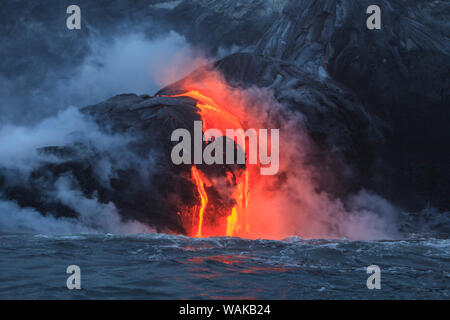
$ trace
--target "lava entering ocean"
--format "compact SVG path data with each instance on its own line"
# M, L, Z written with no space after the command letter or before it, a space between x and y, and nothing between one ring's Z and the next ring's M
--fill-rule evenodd
M209 203L208 196L205 186L211 185L211 182L203 172L202 174L196 165L192 165L191 170L192 180L196 187L200 200L200 205L195 208L194 214L196 217L194 226L190 234L197 237L210 236L245 236L250 232L250 228L248 216L248 205L250 193L250 185L249 176L248 157L246 157L246 163L243 170L232 170L230 169L226 171L226 183L228 187L232 187L231 197L234 203L230 211L226 216L225 223L219 223L219 226L210 226L206 223L205 214ZM203 133L210 129L217 129L223 132L227 132L227 129L243 129L243 126L237 117L229 111L216 104L214 100L200 93L199 91L192 90L172 97L189 97L198 101L196 106L199 110L203 125ZM245 138L238 139L236 136L228 136L229 139L237 144L242 150L246 150L245 142ZM205 137L207 144L210 137Z
M389 213L394 211L377 197L363 192L351 196L347 204L320 187L319 180L323 183L333 181L334 175L321 167L322 163L317 161L317 147L309 135L302 114L281 105L275 98L271 90L253 87L245 89L230 86L219 72L201 69L160 92L161 96L193 99L202 125L194 125L194 161L185 163L184 180L190 182L190 190L177 202L176 209L185 235L196 237L230 236L251 239L283 239L293 235L305 238L331 238L372 239L388 236L379 230L388 230L389 219L374 219L374 213L380 205ZM242 161L232 164L195 162L196 144L202 145L204 158L206 149L219 137L211 133L211 129L217 129L224 141L246 157ZM267 169L268 164L263 161L261 155L262 146L266 146L265 154L269 149L272 158L274 141L279 145L280 157L276 174L264 175L261 169ZM257 133L257 152L253 152L251 137L246 133L252 128L270 128L271 136L268 140L261 129ZM273 139L273 130L279 129L279 139ZM258 153L259 157L254 163L253 153ZM196 138L196 131L204 139ZM189 148L187 154L191 159L192 154ZM364 203L363 209L359 208L358 203ZM245 132L244 137L239 136L239 132ZM227 130L234 131L231 136ZM220 151L229 155L227 150Z

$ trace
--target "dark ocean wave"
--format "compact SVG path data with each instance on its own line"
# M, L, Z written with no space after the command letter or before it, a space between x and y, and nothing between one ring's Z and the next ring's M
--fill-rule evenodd
M198 299L337 299L341 298L384 299L425 299L429 298L448 299L450 279L450 239L416 239L393 241L303 240L295 236L282 241L264 240L249 240L237 238L211 238L201 239L161 234L146 234L130 236L102 235L84 235L58 236L19 234L1 234L0 239L0 298L37 299ZM81 290L68 290L66 286L66 268L70 265L78 265L81 270ZM366 267L376 264L381 268L381 290L369 290L366 285L367 278Z

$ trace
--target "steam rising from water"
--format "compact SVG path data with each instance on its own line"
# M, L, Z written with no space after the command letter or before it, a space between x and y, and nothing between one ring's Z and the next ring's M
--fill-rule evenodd
M219 75L213 74L203 85L209 96L229 108L249 128L280 128L280 173L275 176L256 176L252 183L251 196L251 224L257 238L282 238L294 235L306 238L385 239L397 236L395 225L396 209L385 200L364 190L347 200L334 199L325 192L318 192L314 180L315 170L321 169L307 164L307 158L313 145L305 129L301 114L286 110L274 100L271 90L253 88L246 90L231 90L225 86ZM106 45L102 40L92 41L91 46L95 54L88 57L72 78L62 81L57 78L46 78L46 87L52 90L32 95L31 101L34 118L42 118L37 112L45 105L71 103L84 105L97 102L121 92L148 93L180 78L206 60L190 47L182 37L171 32L167 38L150 41L141 34L117 37L112 44ZM129 153L125 150L129 137L105 135L94 122L86 118L74 107L62 108L56 116L45 118L31 125L18 125L6 120L15 118L7 115L2 121L0 131L0 166L9 170L5 180L26 181L27 174L50 156L44 156L35 150L46 146L63 145L68 142L79 142L102 155L95 172L106 184L119 168L137 165L143 172L151 166L131 156L122 158ZM20 208L14 201L0 200L0 232L31 232L65 234L69 233L136 233L153 231L150 227L136 221L123 221L113 203L102 204L95 197L87 199L69 176L62 176L48 189L49 194L79 214L78 218L55 218L46 212L40 213L30 208ZM1 93L11 98L2 100L2 114L10 112L23 100L9 91ZM116 153L116 158L105 152L112 149L125 151ZM12 90L17 84L6 81L6 90ZM53 106L53 110L58 110L61 106Z
M347 199L337 199L324 191L318 191L317 177L320 170L320 165L310 164L310 155L315 146L307 132L303 115L285 108L276 101L271 90L253 87L247 90L233 89L228 86L220 74L214 71L204 71L201 77L189 77L183 80L181 85L186 91L197 90L214 100L219 105L234 114L246 128L280 129L280 170L276 176L261 176L257 167L250 165L250 198L249 202L250 218L250 237L258 238L282 239L292 235L296 235L305 238L388 239L399 237L396 227L397 210L389 202L374 194L363 190Z
M130 165L138 166L142 164L139 159L134 159L126 149L126 145L130 138L116 135L112 136L104 134L93 121L86 118L74 107L60 112L54 117L46 119L35 125L29 126L17 126L9 124L0 129L0 168L7 168L6 180L12 184L27 184L27 179L31 171L36 168L45 161L56 162L60 160L49 155L44 155L38 152L38 148L49 146L59 146L69 142L83 144L91 152L97 152L101 158L95 170L98 177L105 177L101 180L106 184L119 168L124 168ZM31 208L20 208L14 201L0 200L0 231L7 232L31 232L64 234L71 233L131 233L150 232L151 228L135 221L123 222L113 203L100 204L95 197L91 199L84 196L77 185L72 181L70 176L63 176L53 185L42 184L41 188L45 189L49 196L53 197L79 214L79 218L54 218L49 211L40 213ZM120 157L111 158L107 156L106 150L122 151Z
M131 92L139 94L150 93L164 85L185 75L203 61L202 55L198 53L179 35L171 31L166 37L149 40L142 32L117 36L112 42L96 37L90 39L90 47L93 54L89 55L80 66L72 66L76 71L63 70L59 75L47 74L41 86L29 88L29 95L25 97L17 95L17 88L25 86L27 82L27 74L14 80L10 80L0 75L0 79L4 85L0 90L1 101L0 132L0 169L5 168L7 183L26 184L28 175L44 161L59 161L38 152L38 148L49 146L61 146L67 143L80 143L88 149L102 155L95 169L96 174L106 185L117 170L132 166L138 167L143 175L151 175L151 154L146 160L134 158L126 148L130 138L117 135L107 135L100 130L95 122L82 115L74 105L82 106L95 103L120 93ZM4 200L0 188L0 232L32 232L62 234L73 233L136 233L153 231L150 227L135 221L123 222L113 203L103 204L98 202L96 198L90 199L84 197L78 186L71 181L69 177L62 177L48 191L54 197L79 214L79 218L55 218L48 212L39 212L31 208L20 208L15 201ZM46 116L51 109L56 115ZM23 118L25 108L27 117ZM113 154L120 155L110 159ZM50 188L44 184L41 188ZM113 153L106 152L114 149Z

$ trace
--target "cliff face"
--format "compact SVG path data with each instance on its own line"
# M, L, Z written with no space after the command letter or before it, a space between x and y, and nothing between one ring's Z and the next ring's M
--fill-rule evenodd
M398 198L401 205L415 210L428 201L437 206L449 208L445 194L450 185L450 172L446 163L450 163L449 132L445 129L450 117L448 110L449 96L449 72L450 29L448 23L450 15L450 3L446 1L378 1L382 14L382 30L372 30L366 29L366 8L373 3L369 1L340 1L330 0L308 1L289 1L282 15L258 42L255 53L295 64L300 69L317 75L323 67L333 79L350 88L360 98L365 110L376 119L385 138L381 147L374 150L379 157L373 159L381 165L371 168L377 175L368 186L389 197Z
M178 32L184 35L194 43L203 45L210 50L215 51L220 47L232 49L235 45L242 49L254 46L264 33L281 14L283 7L287 0L274 0L220 1L208 0L206 1L196 0L194 1L177 1L175 6L169 11L165 12L164 19ZM159 7L165 7L161 3Z
M305 125L317 148L309 158L316 166L333 172L334 181L318 178L319 187L335 196L343 198L361 188L373 190L406 210L419 210L428 205L444 209L450 208L448 193L450 189L450 132L447 128L450 120L449 101L450 2L417 0L377 1L382 11L382 30L366 29L366 8L372 4L370 0L210 1L193 1L158 1L127 11L126 2L115 1L109 8L121 22L135 16L142 20L150 17L183 34L194 43L201 44L214 53L220 47L239 46L241 52L229 55L205 68L220 71L230 87L246 89L254 86L271 90L276 100L285 108L304 118ZM45 163L30 176L29 187L9 186L7 174L0 174L0 186L9 199L16 200L21 206L32 206L44 212L51 211L64 216L77 215L70 209L50 200L43 189L36 187L43 178L51 186L60 175L71 174L87 196L97 195L100 202L113 202L123 215L183 233L181 225L170 202L157 201L171 194L179 194L182 202L190 205L193 197L192 186L174 166L168 165L171 144L167 140L174 128L190 127L198 115L194 100L186 98L168 98L160 95L181 91L183 81L193 82L203 71L199 69L184 79L160 90L156 96L119 95L99 104L83 108L83 113L96 121L105 131L134 137L134 142L122 150L140 164L151 151L158 155L152 166L158 170L150 184L133 166L118 167L114 180L105 186L93 168L102 159L94 147L77 144L40 150L57 158L59 163ZM122 9L130 15L121 14Z

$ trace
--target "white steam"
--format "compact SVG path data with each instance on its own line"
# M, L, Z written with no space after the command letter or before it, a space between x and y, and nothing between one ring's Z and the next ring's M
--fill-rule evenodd
M245 90L231 89L224 87L211 95L226 106L249 128L280 129L279 151L280 155L280 170L276 176L261 176L258 171L252 175L249 206L252 232L255 237L280 239L295 235L304 238L332 238L358 240L394 239L399 237L397 218L398 210L386 200L364 189L346 199L336 198L324 191L320 191L316 179L321 169L319 165L311 164L310 157L315 147L305 126L305 119L300 113L288 110L277 102L269 89L252 88ZM217 89L224 82L218 74L210 78L219 78L212 81ZM259 168L254 168L249 169L259 171Z
M106 43L102 40L92 41L91 47L94 54L86 59L77 76L66 83L64 89L77 95L88 97L91 102L101 101L119 93L152 94L162 87L184 76L195 68L203 60L195 50L186 42L185 38L174 32L170 32L167 37L150 40L142 33L120 36L114 39L113 43Z
M130 139L121 135L108 135L102 132L95 123L87 118L74 107L70 107L54 116L44 120L35 125L27 127L23 126L5 125L0 131L0 166L15 174L11 179L16 179L18 174L27 177L31 171L44 161L54 163L60 160L53 156L38 154L37 148L49 146L62 146L68 143L78 142L96 152L116 150L112 154L116 153L122 155L112 159L105 156L97 161L94 170L106 187L117 169L133 165L139 166L142 162L134 158L125 148ZM0 200L0 232L30 232L63 234L74 233L136 233L153 231L147 226L135 221L123 222L113 203L101 204L95 197L89 198L84 196L78 186L71 181L70 177L64 176L57 180L52 190L47 190L52 197L79 214L79 218L54 218L51 212L38 212L31 208L20 208L15 202Z
M99 129L96 123L80 113L78 108L69 105L83 106L96 103L121 93L151 94L161 87L185 75L204 61L201 54L192 48L183 37L173 32L161 38L149 39L142 33L138 32L130 34L121 34L110 40L93 35L89 41L90 53L81 65L75 65L59 74L47 74L40 87L29 88L29 96L23 97L14 93L25 85L27 75L11 80L0 76L3 85L0 91L1 100L0 105L0 167L7 176L7 179L24 183L31 172L45 161L55 163L61 160L54 156L37 152L41 147L70 145L76 142L86 146L88 150L102 154L95 163L94 172L105 187L109 187L109 182L118 169L131 167L136 168L148 179L152 173L148 164L152 155L146 160L135 158L126 148L130 138L119 135L108 135ZM79 218L55 218L51 212L39 212L31 208L20 208L16 202L3 199L0 189L0 232L32 232L57 234L80 233L136 233L153 231L147 226L135 221L123 221L113 203L102 204L94 197L86 198L69 176L59 178L48 192L52 197L79 214ZM26 109L27 120L22 116Z
M32 123L55 114L59 110L65 110L69 105L82 106L98 103L112 96L122 93L152 94L165 85L182 77L204 62L203 55L189 44L184 37L174 32L170 32L164 36L150 39L142 32L136 31L132 33L121 33L111 38L93 34L88 40L89 54L83 59L82 63L75 62L56 72L51 72L40 74L43 78L36 87L29 85L34 75L32 71L17 76L12 80L0 74L0 125L7 123ZM40 58L44 64L48 58L44 55Z
M70 107L65 110L59 112L56 116L47 118L36 124L28 126L21 126L10 124L6 124L0 128L0 167L15 168L24 171L32 170L40 161L42 156L38 154L37 149L42 147L51 146L61 146L67 143L78 141L86 143L92 141L96 141L96 147L106 150L122 145L128 142L128 138L118 135L110 136L102 132L94 121L87 119L76 107Z

